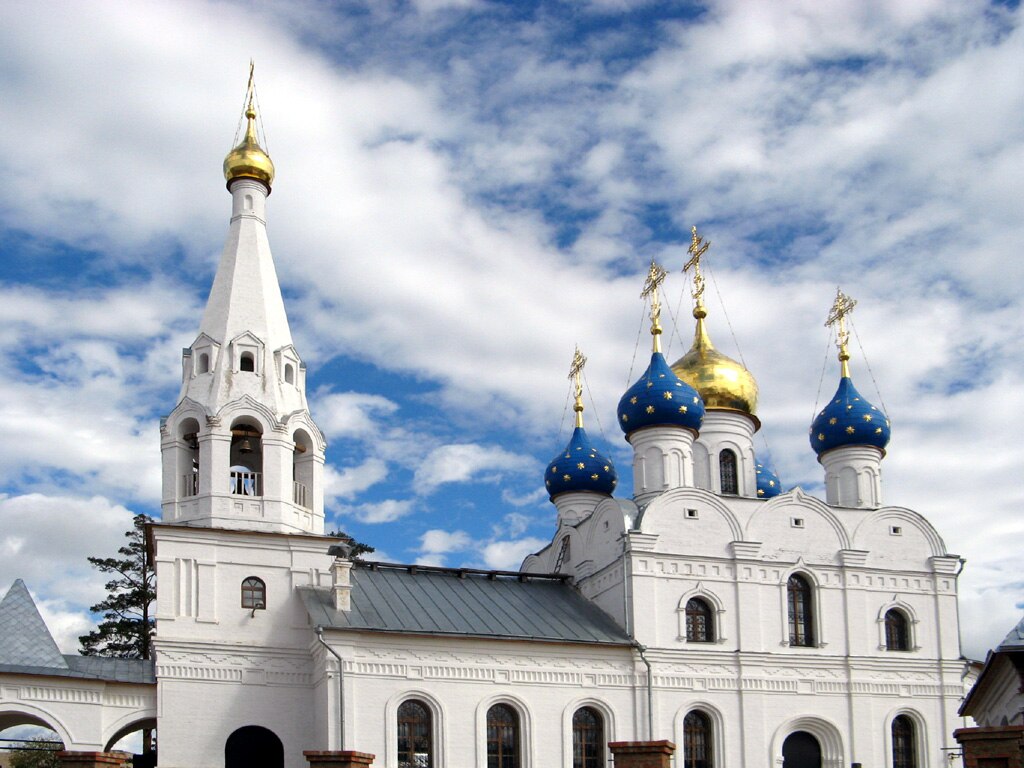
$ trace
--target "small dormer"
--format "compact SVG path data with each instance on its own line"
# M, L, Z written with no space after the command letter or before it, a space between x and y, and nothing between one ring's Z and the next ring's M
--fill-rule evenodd
M264 344L260 339L250 332L246 332L232 339L230 346L232 357L232 373L254 373L262 376L264 370Z
M191 356L191 366L188 374L193 378L213 372L216 367L221 346L214 340L205 334L200 334L187 351Z
M279 380L283 385L296 387L301 390L304 386L304 367L293 345L289 345L275 351L274 356L276 369Z

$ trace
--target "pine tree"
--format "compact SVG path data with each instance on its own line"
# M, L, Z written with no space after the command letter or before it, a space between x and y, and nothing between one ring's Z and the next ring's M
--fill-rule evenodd
M375 551L375 547L369 545L358 541L343 531L338 530L328 533L329 536L345 539L352 548L350 556L354 560L362 560L361 555L373 553Z
M151 659L154 622L150 614L150 607L155 598L155 572L149 559L144 538L145 526L152 519L143 514L134 515L132 528L125 533L128 544L117 549L120 557L88 557L89 562L102 573L116 575L104 586L108 593L106 598L89 609L94 613L103 613L104 619L94 631L79 637L82 655L93 656Z

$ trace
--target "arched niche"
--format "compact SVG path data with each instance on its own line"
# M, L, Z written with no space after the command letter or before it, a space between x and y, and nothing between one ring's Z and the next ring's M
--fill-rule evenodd
M250 725L238 729L231 733L225 743L225 768L284 768L284 750L282 742L274 732L262 726Z

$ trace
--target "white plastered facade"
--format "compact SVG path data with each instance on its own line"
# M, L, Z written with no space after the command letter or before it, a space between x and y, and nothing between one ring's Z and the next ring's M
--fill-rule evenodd
M519 715L522 767L572 766L572 714L585 705L601 714L606 740L672 739L682 748L686 713L699 709L711 724L712 765L718 768L782 764L782 744L796 730L812 734L822 748L824 766L891 766L891 723L899 713L913 718L919 768L943 766L963 689L956 598L959 562L924 518L908 509L881 506L880 477L872 479L873 496L842 507L793 491L767 501L756 498L750 425L741 414L711 414L706 439L667 426L633 434L635 501L582 493L556 501L559 526L551 544L522 563L525 572L548 573L554 569L565 537L572 543L559 569L572 575L581 594L609 614L645 649L581 644L328 630L322 644L296 590L305 586L330 587L332 562L323 532L322 464L326 446L305 405L305 370L291 342L265 232L266 188L252 180L233 182L231 230L199 335L184 357L181 397L161 428L164 475L163 523L151 529L158 575L157 660L160 765L166 768L212 768L223 765L226 741L239 727L260 726L280 738L287 768L304 766L303 749L356 749L377 754L376 764L396 768L397 707L414 698L432 712L434 767L486 766L485 722L488 706L504 702ZM787 580L796 572L811 585L813 644L793 646L788 623ZM717 494L710 463L694 471L694 445L708 457L729 446L740 459L740 494ZM712 642L688 641L684 609L694 596L711 606ZM895 607L907 617L913 642L907 651L886 648L884 614ZM252 576L265 586L265 604L252 610L240 601L240 584ZM241 449L245 440L261 443L260 467ZM651 669L650 712L645 658Z

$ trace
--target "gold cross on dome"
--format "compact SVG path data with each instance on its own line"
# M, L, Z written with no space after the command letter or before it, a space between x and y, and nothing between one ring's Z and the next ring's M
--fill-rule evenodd
M576 345L570 369L569 377L574 383L574 410L576 415L576 419L575 423L576 427L583 427L583 420L582 415L584 408L582 396L583 390L581 376L587 360Z
M662 330L660 322L661 306L658 291L659 286L664 282L667 272L657 262L652 259L640 298L650 298L651 304L651 332L653 336L653 347L655 352L661 352L660 337Z
M837 293L826 322L826 327L836 327L837 338L836 342L839 349L839 359L842 364L842 374L845 378L849 376L848 362L849 358L848 346L849 334L846 321L847 316L851 313L858 302L842 292L837 286Z
M705 288L705 282L700 267L701 259L711 245L710 241L705 242L697 233L697 229L695 225L691 230L691 243L687 252L691 254L690 258L685 264L683 269L684 273L689 272L693 268L693 282L692 295L698 306L703 305L702 298Z

